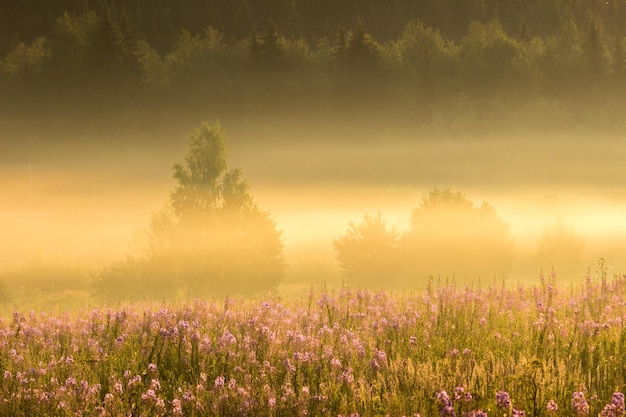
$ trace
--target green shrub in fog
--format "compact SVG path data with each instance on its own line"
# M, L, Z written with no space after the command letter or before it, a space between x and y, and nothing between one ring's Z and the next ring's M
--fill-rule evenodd
M190 135L189 151L183 164L176 164L173 168L176 185L165 207L153 215L148 231L147 246L140 257L127 260L103 272L96 281L97 288L117 292L121 288L111 284L126 277L130 279L131 290L156 298L168 298L181 291L190 296L256 293L276 289L284 273L283 249L281 234L268 214L255 204L240 170L228 170L226 159L226 137L220 125L204 123Z
M430 275L445 277L455 276L461 280L468 279L501 277L510 273L513 257L513 244L509 225L499 217L494 207L485 201L478 207L467 196L457 191L432 189L422 200L419 207L413 209L410 220L410 229L404 236L402 248L407 267L408 278L418 278Z
M534 260L537 268L547 271L554 270L559 277L567 279L577 279L582 278L585 274L586 263L584 258L585 246L585 242L582 236L566 226L560 221L545 227L538 241L538 248L535 254Z
M410 219L410 229L400 235L395 229L387 227L380 215L376 216L365 215L363 222L359 224L350 223L348 231L333 242L338 262L345 276L355 285L404 288L425 288L429 275L446 279L455 277L461 280L501 277L510 273L513 257L513 245L509 225L498 216L494 207L487 203L477 206L462 193L446 190L432 189L422 200L419 207L413 209Z
M365 214L362 222L357 224L350 221L347 232L332 241L340 269L348 279L350 285L361 285L379 287L387 287L391 284L394 278L390 272L397 268L397 254L400 241L400 236L396 229L388 227L380 212L376 215Z

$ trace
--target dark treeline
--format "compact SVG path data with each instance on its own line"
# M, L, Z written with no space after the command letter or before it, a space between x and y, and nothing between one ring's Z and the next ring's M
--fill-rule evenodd
M517 124L563 128L574 123L614 130L623 127L622 103L626 84L626 38L622 22L626 16L626 1L540 1L442 0L436 1L396 0L383 2L351 0L315 1L272 1L162 0L146 3L139 0L6 1L0 8L0 85L7 103L17 106L22 101L30 113L34 102L57 106L60 101L110 98L138 103L204 103L240 109L247 106L297 102L326 109L328 104L358 103L429 125L473 125L476 113L489 114L489 122L507 120L503 113L524 119Z
M404 26L415 19L440 31L445 38L458 42L467 32L469 26L473 21L486 22L496 19L501 22L505 31L515 36L525 37L527 32L542 37L557 36L564 21L572 21L579 27L586 27L592 20L604 30L610 39L619 38L626 34L623 23L626 13L626 3L622 0L533 0L522 2L513 0L391 0L383 2L372 0L160 0L148 2L140 0L106 0L107 5L116 20L124 19L131 23L140 36L162 53L173 47L182 28L198 34L210 25L225 34L228 40L239 40L262 28L270 21L274 22L281 33L290 38L302 38L313 44L323 37L332 38L340 24L354 26L360 23L379 41L391 41L399 36ZM57 18L65 13L78 14L90 9L99 11L105 0L6 0L0 8L0 27L1 51L6 53L16 39L28 43L41 36L47 36L55 30Z

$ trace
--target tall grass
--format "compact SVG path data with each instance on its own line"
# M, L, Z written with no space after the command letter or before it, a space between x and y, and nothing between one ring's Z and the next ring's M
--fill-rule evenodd
M401 295L344 288L335 292L314 292L284 300L278 297L253 300L227 299L222 303L197 301L180 304L130 305L58 314L17 312L0 320L0 416L54 415L217 416L243 415L270 416L325 415L396 416L408 415L526 416L622 415L626 367L626 276L609 278L601 265L599 276L575 287L563 288L544 278L532 286L475 288L447 286L416 295Z

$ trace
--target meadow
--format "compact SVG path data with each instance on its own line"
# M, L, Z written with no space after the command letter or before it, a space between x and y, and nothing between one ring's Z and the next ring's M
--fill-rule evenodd
M299 297L270 296L253 299L225 299L219 302L144 303L54 313L17 311L0 319L0 416L244 416L514 416L623 416L626 368L626 275L609 277L602 263L597 274L578 284L556 284L554 276L539 278L534 285L521 286L501 285L485 286L430 285L424 293L400 294L345 288L328 291L311 291Z

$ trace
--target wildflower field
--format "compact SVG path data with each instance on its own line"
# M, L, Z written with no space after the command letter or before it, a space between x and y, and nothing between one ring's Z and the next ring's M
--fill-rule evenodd
M273 297L251 300L227 299L219 303L196 301L184 304L134 305L57 314L18 312L0 319L0 416L11 416L395 416L623 416L626 378L626 276L608 278L604 275L576 285L560 286L543 279L531 286L477 288L448 286L411 295L376 292L346 288L333 292L315 292L288 299Z

